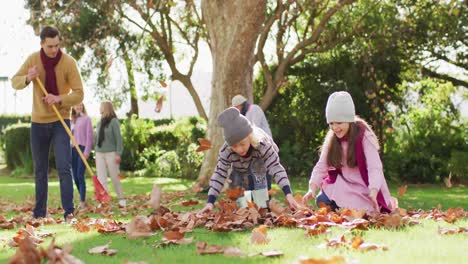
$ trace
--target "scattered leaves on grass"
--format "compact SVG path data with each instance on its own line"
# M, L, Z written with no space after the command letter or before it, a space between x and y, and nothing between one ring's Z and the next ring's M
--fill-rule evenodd
M317 247L322 248L336 248L343 247L357 250L361 251L365 251L376 250L380 249L385 251L388 250L387 246L383 245L373 244L369 243L365 243L360 234L357 235L352 237L350 241L346 240L345 235L339 236L341 237L328 240L330 239L325 239L326 243L322 244Z
M443 228L439 227L438 229L438 233L442 235L446 235L461 234L468 234L468 228L463 227L447 228Z

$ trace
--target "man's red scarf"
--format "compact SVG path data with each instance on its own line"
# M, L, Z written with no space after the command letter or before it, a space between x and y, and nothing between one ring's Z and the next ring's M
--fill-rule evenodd
M46 55L43 49L40 50L40 55L42 63L46 73L46 77L45 86L46 89L49 94L59 95L56 79L55 67L58 63L62 57L62 53L60 49L59 49L57 54L55 58L51 58Z

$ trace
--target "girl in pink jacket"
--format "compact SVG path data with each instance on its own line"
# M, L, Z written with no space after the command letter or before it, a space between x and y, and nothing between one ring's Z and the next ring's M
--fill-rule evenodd
M379 156L379 145L376 135L365 121L355 116L355 109L353 101L349 93L341 91L331 94L327 101L326 116L330 129L321 148L320 158L313 170L309 183L309 191L302 197L305 205L309 199L316 197L316 204L323 203L335 210L341 207L360 210L364 209L368 212L389 212L393 210L392 199L383 172L382 163ZM316 192L320 188L320 193L315 197Z

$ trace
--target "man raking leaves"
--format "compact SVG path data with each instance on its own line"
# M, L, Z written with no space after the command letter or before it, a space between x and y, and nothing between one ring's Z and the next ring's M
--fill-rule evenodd
M36 199L33 214L35 218L45 217L47 213L49 148L53 146L54 150L56 166L60 180L60 187L62 206L64 210L64 217L68 220L73 218L74 207L73 198L73 182L71 172L71 158L70 139L66 132L70 125L70 111L72 106L81 103L83 99L83 86L81 76L75 60L60 50L60 40L59 31L52 27L46 27L41 31L40 38L41 50L30 55L12 79L12 86L16 89L24 89L31 82L37 78L44 81L46 93L41 90L40 82L34 82L33 93L33 101L31 131L31 147L34 166L35 184L35 193Z

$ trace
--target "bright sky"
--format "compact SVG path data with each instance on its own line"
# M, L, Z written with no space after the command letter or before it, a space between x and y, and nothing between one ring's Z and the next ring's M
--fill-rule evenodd
M0 46L0 77L6 77L11 78L30 54L40 49L40 38L34 34L32 27L26 24L26 21L29 17L29 12L24 8L25 2L20 0L11 1L1 0L2 7L0 10L0 35L3 36ZM141 117L156 118L169 117L172 108L173 117L181 116L196 115L197 111L191 97L185 88L178 82L168 83L172 93L167 93L167 99L164 103L161 113L154 112L155 102L140 102L139 104ZM11 87L9 79L8 82L0 82L0 114L26 114L31 113L32 105L32 87L28 87L23 90L16 91ZM201 45L200 50L199 59L193 73L192 79L208 114L211 78L211 57L207 45ZM84 102L90 115L97 117L99 116L99 99L95 98L91 84L85 82L85 97ZM124 105L117 113L120 117L124 117L126 113L129 109L128 105ZM172 107L169 106L172 101Z

